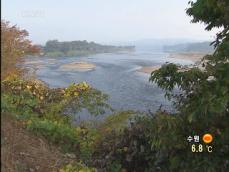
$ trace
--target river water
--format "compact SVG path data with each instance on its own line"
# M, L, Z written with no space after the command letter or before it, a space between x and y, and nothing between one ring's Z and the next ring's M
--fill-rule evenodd
M26 61L26 66L34 68L36 65L36 76L47 83L51 87L66 87L72 82L80 82L85 81L94 87L110 95L109 102L115 109L126 110L130 109L135 110L146 111L150 110L153 112L157 110L162 104L162 108L171 111L173 110L171 103L164 98L164 91L157 87L156 83L150 83L148 74L141 73L136 70L140 69L143 66L154 66L162 64L166 62L170 62L182 64L190 64L191 61L169 58L169 54L161 52L141 51L138 51L129 53L101 54L92 55L85 57L72 57L50 58L45 57L35 58L28 58ZM59 66L76 61L84 61L95 64L96 66L95 70L83 72L68 70L61 70Z

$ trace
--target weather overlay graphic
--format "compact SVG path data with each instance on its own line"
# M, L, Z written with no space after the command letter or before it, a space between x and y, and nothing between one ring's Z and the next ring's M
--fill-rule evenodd
M215 150L213 148L213 144L212 144L214 139L213 138L212 134L207 133L201 136L199 135L188 136L187 138L188 144L189 142L191 152L196 153L200 153L204 152L211 153Z

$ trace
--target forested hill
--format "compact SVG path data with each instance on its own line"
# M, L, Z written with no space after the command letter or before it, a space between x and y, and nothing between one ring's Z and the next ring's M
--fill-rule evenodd
M57 57L66 56L77 56L94 54L101 53L109 53L118 52L129 51L133 51L135 50L135 46L120 46L102 45L97 43L91 42L85 41L87 40L81 41L74 41L64 42L60 42L57 40L49 40L51 41L47 41L45 46L42 48L45 56Z
M212 42L207 42L208 41L204 42L190 43L179 44L170 46L164 46L164 51L167 52L180 53L184 52L189 53L212 53L214 51L214 47L209 45Z

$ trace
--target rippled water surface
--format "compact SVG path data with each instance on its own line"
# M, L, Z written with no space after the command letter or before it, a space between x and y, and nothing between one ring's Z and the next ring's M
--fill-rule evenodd
M172 59L167 56L169 55L165 53L145 52L139 52L127 53L105 54L100 54L83 57L72 57L50 58L42 57L44 58L31 58L27 59L26 64L27 67L37 67L36 73L37 77L47 83L52 87L61 87L68 86L72 82L77 82L86 81L94 87L110 95L109 101L114 108L121 109L131 109L145 111L149 110L153 111L157 110L162 103L164 109L172 110L171 103L164 99L164 92L154 84L148 82L149 75L141 73L136 70L144 66L150 66L162 64L166 62L174 62L184 64L190 64L190 61ZM96 66L95 70L83 72L67 70L61 70L59 66L76 61L84 61L95 64Z

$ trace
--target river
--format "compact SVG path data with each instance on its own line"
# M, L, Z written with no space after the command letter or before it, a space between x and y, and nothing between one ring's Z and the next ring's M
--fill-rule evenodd
M47 83L51 87L66 87L72 82L79 82L86 81L92 86L108 94L109 96L109 102L115 109L126 110L130 109L135 110L146 111L150 110L153 112L157 110L162 104L162 108L169 111L173 111L172 103L164 98L164 91L157 87L156 83L150 83L148 74L141 73L136 70L140 69L143 66L147 66L160 65L166 62L172 62L182 64L190 64L192 61L169 58L169 54L161 52L145 51L138 51L129 53L99 54L83 57L62 57L56 58L40 57L26 59L26 67L32 67L36 66L36 76ZM95 64L96 66L95 70L83 72L75 71L64 71L60 69L60 66L75 61L84 61Z

